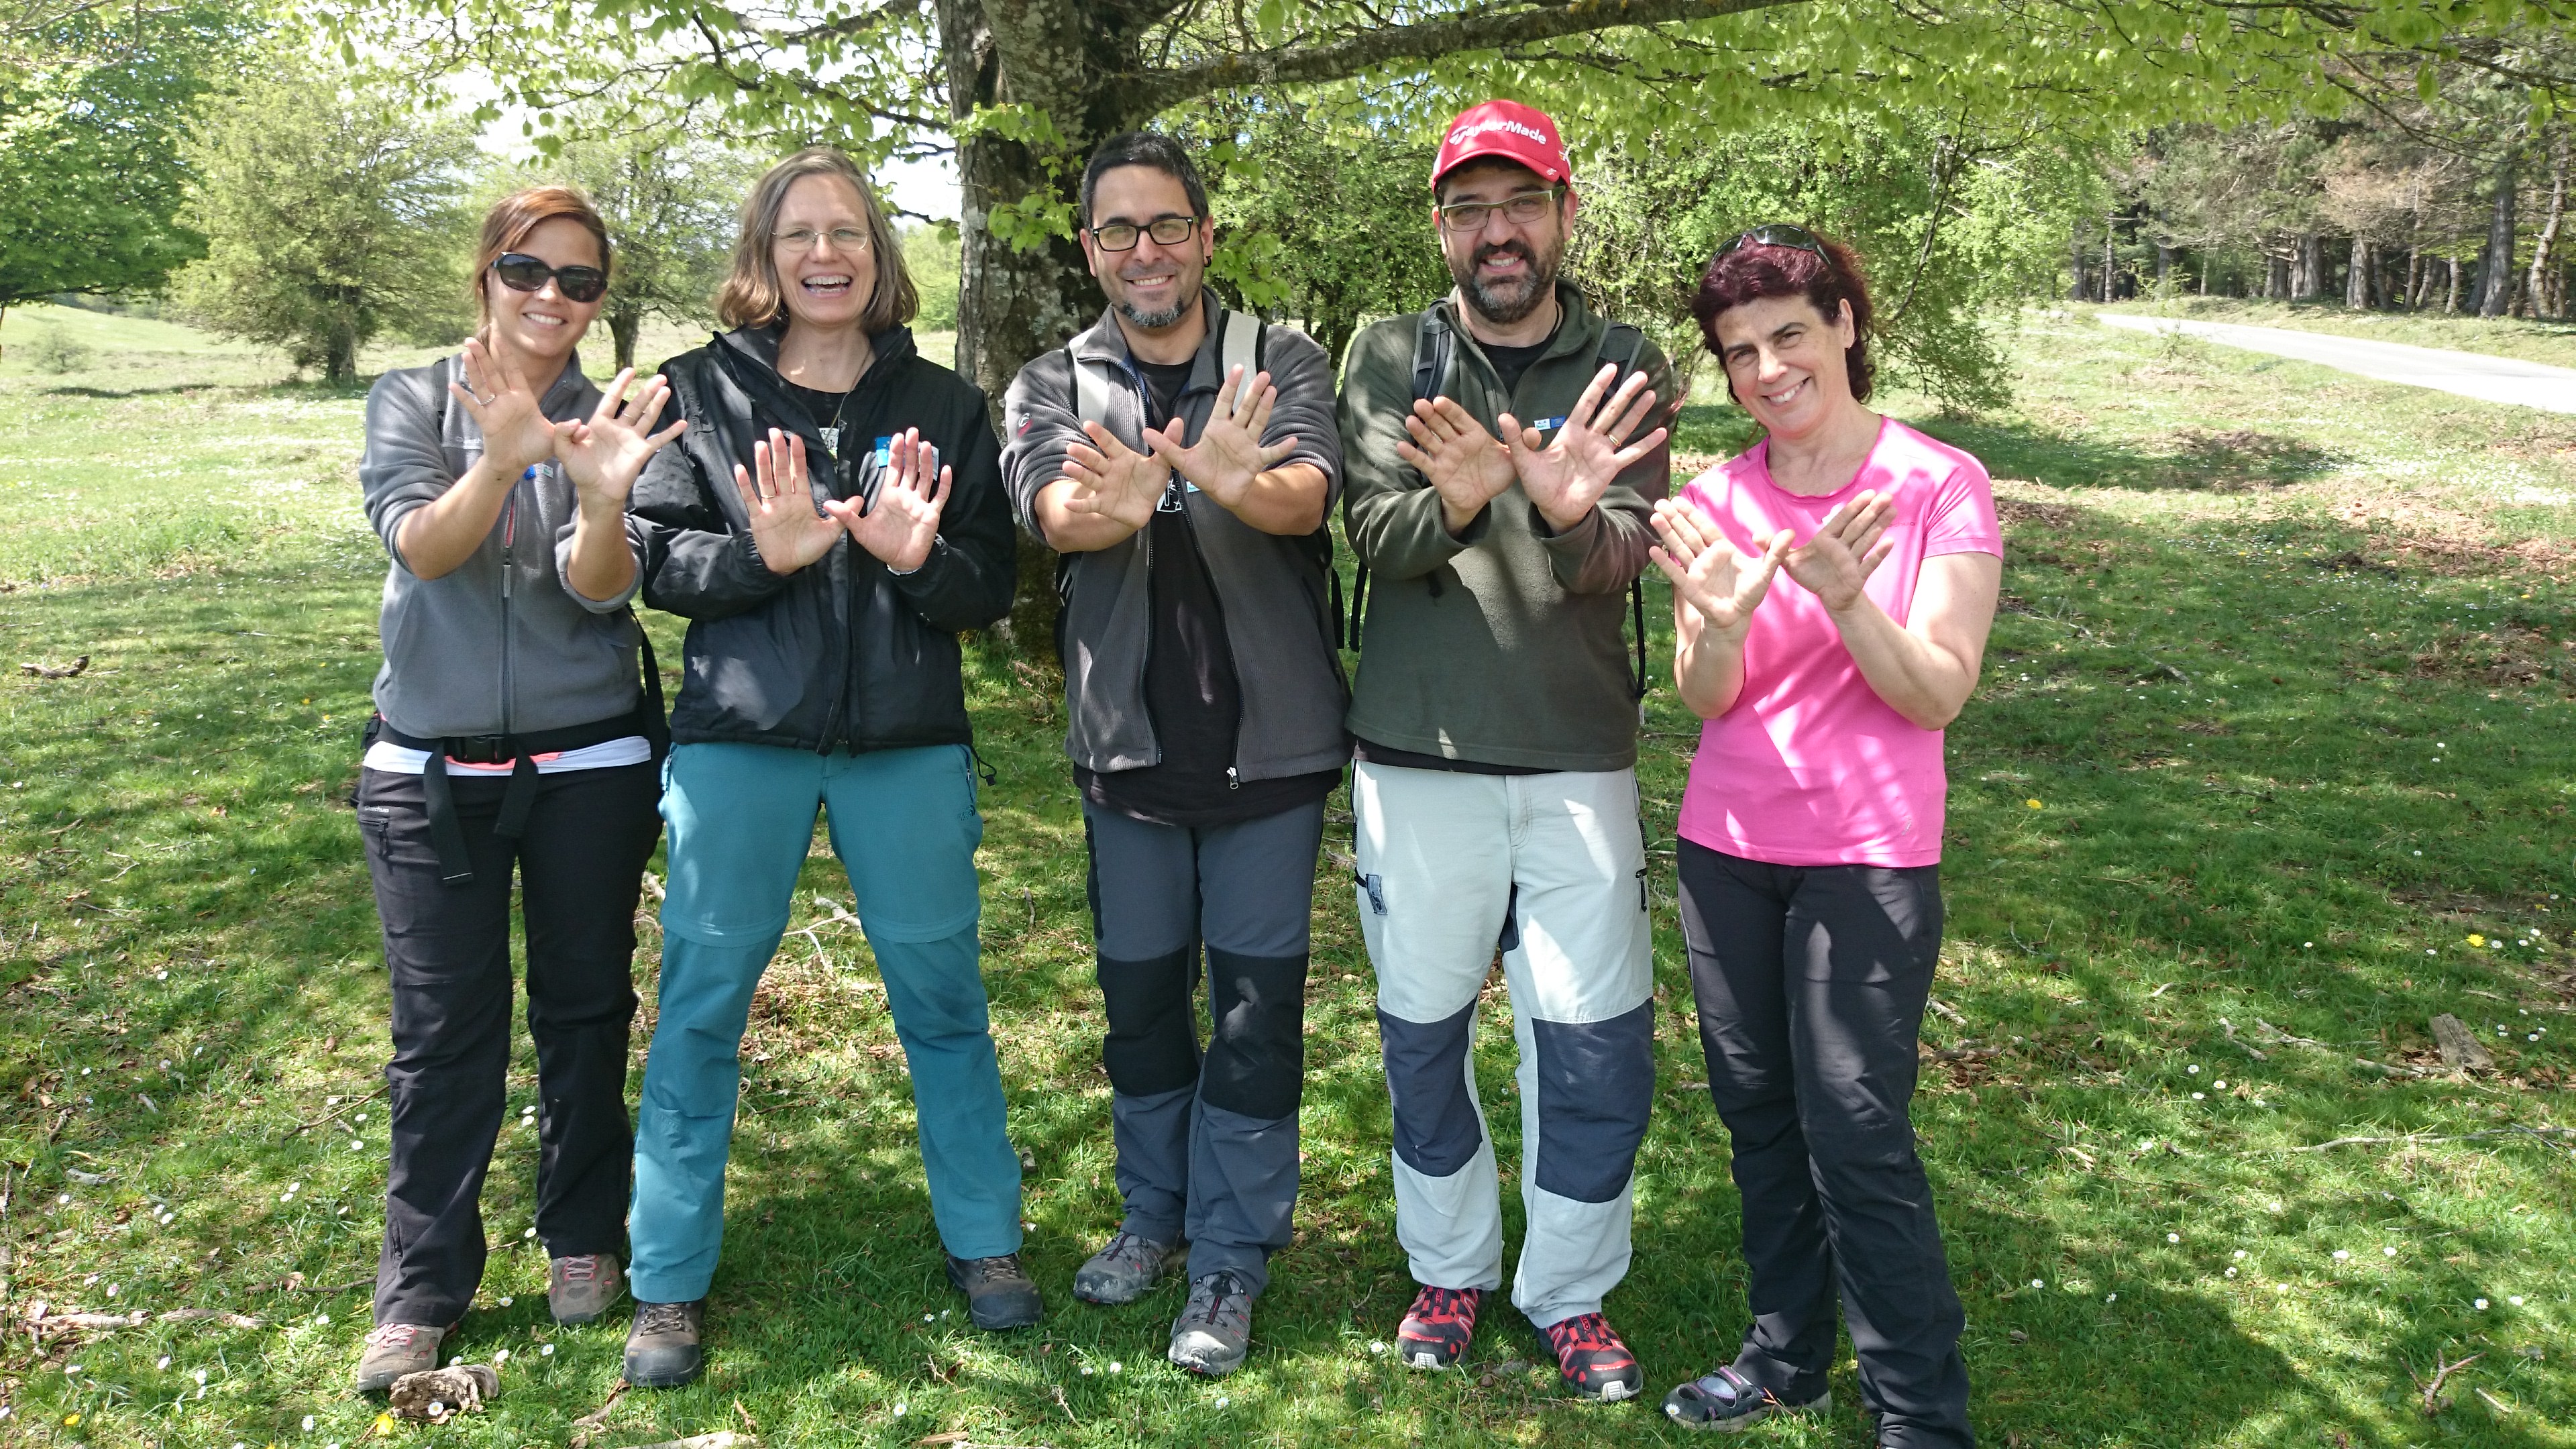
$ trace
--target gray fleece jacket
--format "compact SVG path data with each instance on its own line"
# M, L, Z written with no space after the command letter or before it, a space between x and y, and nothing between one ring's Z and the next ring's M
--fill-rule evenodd
M1244 782L1283 778L1338 768L1350 756L1341 718L1348 698L1336 645L1329 579L1332 544L1329 530L1289 538L1257 530L1193 488L1185 494L1184 514L1210 573L1243 697L1235 769ZM1152 630L1148 530L1101 550L1063 555L1059 633L1067 696L1067 753L1075 764L1100 774L1155 765L1162 757L1143 694ZM1023 366L1007 392L1002 470L1020 526L1044 544L1033 513L1037 493L1062 475L1069 446L1081 438L1073 359L1106 364L1119 376L1103 426L1131 447L1140 447L1147 393L1114 315L1106 312L1094 326ZM1318 467L1328 481L1327 513L1341 486L1342 466L1331 363L1318 344L1292 328L1263 326L1255 355L1279 392L1263 443L1295 436L1298 446L1279 466L1300 462ZM1194 445L1213 413L1220 384L1220 333L1212 324L1177 404L1186 425L1184 446ZM1212 323L1224 310L1212 290L1201 301Z
M575 489L551 461L517 483L489 534L462 566L428 581L410 572L396 543L403 520L450 489L476 462L483 448L478 426L445 390L460 373L458 358L380 376L369 395L360 479L367 516L391 555L379 622L385 662L373 685L377 709L396 730L425 738L563 729L613 718L635 709L641 690L637 653L641 632L629 606L636 585L613 599L594 601L576 595L565 578L577 508ZM601 400L575 356L539 400L544 415L558 421L589 416ZM626 533L642 576L641 532L630 519Z

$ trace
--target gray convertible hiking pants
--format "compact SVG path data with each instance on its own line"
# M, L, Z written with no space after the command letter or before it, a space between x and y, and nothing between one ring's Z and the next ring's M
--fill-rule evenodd
M1125 1206L1124 1230L1162 1243L1190 1240L1189 1277L1229 1270L1256 1297L1268 1284L1267 1257L1290 1241L1299 1170L1298 1110L1303 1079L1303 1012L1315 862L1322 839L1321 801L1248 821L1197 829L1147 823L1085 804L1098 977L1109 1023L1102 1058L1111 1083L1117 1184ZM1203 949L1212 1030L1203 1051L1193 1005Z
M1910 1120L1919 1028L1937 962L1943 919L1937 867L1781 866L1736 857L1683 840L1679 846L1681 914L1713 1100L1732 1138L1752 1320L1733 1365L1754 1383L1796 1403L1822 1392L1834 1354L1837 1297L1856 1352L1863 1407L1880 1415L1877 1442L1900 1449L1966 1449L1974 1443L1967 1412L1969 1385L1958 1343L1964 1325Z
M1503 1249L1496 1159L1478 1099L1471 1052L1477 999L1499 948L1515 1018L1527 1235L1516 1272L1512 1301L1540 1328L1597 1310L1631 1263L1631 1178L1653 1098L1651 938L1633 771L1497 776L1360 763L1353 776L1359 917L1378 980L1379 1025L1393 1112L1397 1232L1418 1283L1452 1289L1500 1287Z

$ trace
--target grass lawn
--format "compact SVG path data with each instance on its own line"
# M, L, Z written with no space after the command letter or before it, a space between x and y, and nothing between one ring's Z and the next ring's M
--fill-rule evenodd
M2535 319L2497 318L2442 314L2437 308L2420 313L2349 309L2336 300L2297 302L2211 297L2181 296L2167 300L2142 299L2112 304L2102 310L2311 331L2388 342L2517 358L2564 367L2576 367L2576 323Z
M2576 1446L2576 1018L2576 861L2576 628L2568 622L2576 423L2034 311L2020 322L2022 404L1994 418L1928 424L1991 462L2010 526L2006 597L1982 691L1953 732L1948 937L1916 1115L1969 1319L1965 1348L1986 1443L2037 1446ZM282 380L273 359L156 332L59 376L23 366L14 309L0 379L0 664L90 662L77 677L0 681L0 1306L0 1442L92 1446L357 1445L378 1410L342 1390L366 1326L384 1170L384 995L373 911L349 809L384 559L355 506L361 394ZM1532 1335L1498 1307L1463 1374L1411 1375L1383 1349L1412 1290L1392 1234L1386 1111L1338 798L1318 879L1303 1204L1243 1374L1205 1385L1160 1362L1178 1284L1121 1311L1072 1303L1068 1275L1117 1219L1076 811L1052 680L981 641L968 658L988 791L986 962L1049 1320L1035 1333L977 1336L939 1274L901 1057L838 871L817 844L788 941L754 1009L708 1377L688 1390L618 1399L599 1449L733 1427L781 1444L1319 1445L1682 1443L1650 1406L1584 1407L1560 1399ZM1656 880L1659 1109L1636 1180L1638 1268L1608 1304L1660 1393L1731 1353L1744 1313L1726 1139L1704 1092L1667 868ZM555 1329L530 1228L535 1133L506 1127L484 1206L497 1252L455 1352L504 1364L487 1414L387 1437L502 1449L564 1443L616 1384L624 1324ZM1665 686L1652 695L1643 777L1649 842L1665 862L1694 725ZM1477 1046L1503 1159L1517 1160L1508 1017L1496 991ZM1847 1354L1829 1422L1764 1426L1764 1444L1866 1446ZM2492 1072L2445 1073L2427 1025L2456 1013L2492 1051ZM1740 419L1702 407L1684 417L1683 447L1714 454L1741 442ZM21 1320L46 1312L145 1315L134 1327L48 1330ZM510 1105L534 1101L533 1058L520 1048ZM2422 1381L2471 1355L2427 1415ZM649 1029L654 933L637 957ZM677 621L647 616L676 664Z

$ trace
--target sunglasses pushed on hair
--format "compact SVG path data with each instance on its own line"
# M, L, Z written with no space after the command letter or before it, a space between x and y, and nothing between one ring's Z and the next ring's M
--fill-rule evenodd
M608 282L604 269L582 265L554 267L537 257L523 253L505 252L494 259L490 268L508 288L523 293L537 293L552 279L563 298L578 303L594 302L602 296Z
M1747 245L1758 245L1805 250L1830 263L1831 259L1820 239L1812 233L1800 227L1783 222L1757 226L1739 234L1718 249L1717 255L1723 256Z

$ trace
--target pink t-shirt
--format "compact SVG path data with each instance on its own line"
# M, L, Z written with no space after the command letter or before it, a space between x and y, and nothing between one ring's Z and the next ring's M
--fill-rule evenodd
M1782 571L1776 575L1746 637L1744 690L1732 710L1705 723L1680 810L1678 834L1700 845L1744 858L1782 865L1868 864L1909 868L1938 862L1947 801L1942 732L1917 727L1880 699L1856 666L1821 600ZM1906 624L1924 559L1950 553L2003 553L1988 473L1976 458L1888 418L1866 462L1852 482L1829 496L1803 496L1783 490L1770 476L1764 442L1686 485L1682 496L1716 522L1732 546L1749 554L1784 527L1803 544L1831 510L1864 488L1893 495L1892 552L1865 585L1866 593L1900 625Z

